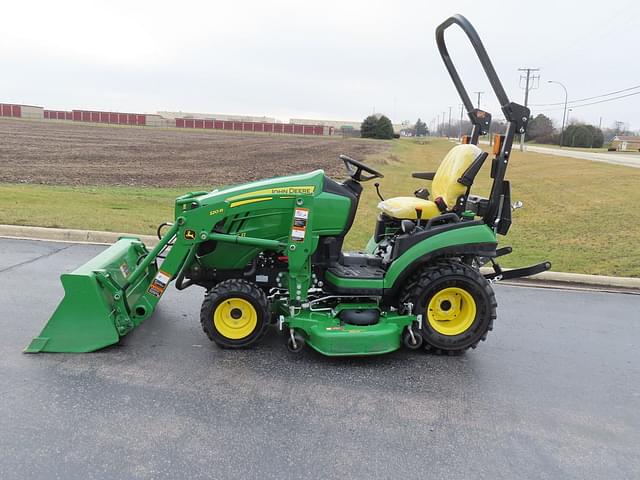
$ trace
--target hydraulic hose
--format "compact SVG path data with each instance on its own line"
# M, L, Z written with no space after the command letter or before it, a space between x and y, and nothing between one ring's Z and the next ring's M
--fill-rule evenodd
M194 284L194 281L189 280L183 284L184 277L194 258L197 250L198 245L194 244L189 251L180 271L176 278L175 282L175 286L177 290L183 290Z

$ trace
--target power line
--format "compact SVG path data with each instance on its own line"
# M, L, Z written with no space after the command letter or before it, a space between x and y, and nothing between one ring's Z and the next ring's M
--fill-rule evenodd
M591 100L597 98L613 95L624 92L640 88L640 85L635 86L616 91L608 93L585 98L568 101L567 103L575 103L583 101ZM558 103L538 104L533 104L530 106L549 106L564 105L564 102L556 102Z
M604 103L636 95L640 95L640 91L632 93L615 97L614 98L606 99L579 105L572 105L571 108L578 108L597 104ZM554 108L550 109L536 110L538 111L552 111L561 110L564 108ZM593 97L596 98L598 97Z
M591 105L602 103L606 103L607 102L612 101L623 98L640 94L640 92L636 92L628 94L612 98L589 103L575 106L571 108L576 108Z

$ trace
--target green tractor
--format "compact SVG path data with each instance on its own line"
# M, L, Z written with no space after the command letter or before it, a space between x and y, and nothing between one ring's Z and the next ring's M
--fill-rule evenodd
M196 284L206 290L200 314L203 331L214 342L223 348L244 348L258 343L272 323L283 333L289 351L298 352L306 345L327 356L378 355L404 347L457 355L485 339L496 317L496 299L491 285L494 281L534 274L551 268L548 262L526 268L502 271L495 259L511 251L509 247L497 248L497 234L505 235L511 224L510 186L505 176L514 136L525 131L530 110L509 101L474 28L463 16L452 16L436 29L439 51L466 108L473 127L463 144L452 147L436 172L416 172L412 176L431 182L431 194L423 187L413 195L382 200L375 232L363 253L342 252L343 241L353 224L364 182L383 177L380 172L352 158L341 156L350 178L343 182L334 181L320 170L204 192L191 192L176 199L174 221L159 227L159 243L150 251L138 238L123 238L74 272L61 276L66 295L39 336L33 339L25 352L89 352L117 343L120 338L151 316L171 281L179 291ZM444 39L444 31L454 23L463 29L474 48L498 98L507 123L506 134L497 136L491 168L493 183L489 199L469 194L474 180L488 155L477 146L479 135L488 132L491 114L474 108L447 51ZM493 264L493 273L481 273L480 266Z

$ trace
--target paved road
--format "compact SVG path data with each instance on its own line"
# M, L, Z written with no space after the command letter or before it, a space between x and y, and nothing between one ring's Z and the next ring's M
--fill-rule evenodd
M568 149L564 149L526 145L525 150L540 153L582 159L626 166L640 168L640 154L621 152L590 152Z
M487 342L461 358L444 358L403 351L376 358L329 359L308 351L300 357L290 357L273 331L259 347L248 351L223 351L211 345L200 330L197 315L202 293L197 289L168 292L153 317L116 346L98 353L80 355L58 354L26 355L19 353L51 313L63 293L57 277L95 255L104 247L0 239L0 479L174 478L210 479L289 478L585 479L638 478L640 470L640 296L498 286L499 318Z
M529 151L539 153L588 160L626 166L640 168L640 154L625 152L593 152L570 149L563 149L551 147L543 147L525 144L525 151ZM513 151L519 151L519 144L513 146ZM479 143L487 145L490 143L482 139Z

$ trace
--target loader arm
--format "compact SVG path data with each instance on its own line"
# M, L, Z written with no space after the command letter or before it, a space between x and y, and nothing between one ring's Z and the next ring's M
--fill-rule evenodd
M288 244L274 240L210 233L200 227L201 232L196 235L196 226L189 225L185 217L179 216L152 250L148 251L142 242L134 237L122 237L113 245L86 264L69 274L64 274L61 278L65 292L64 298L41 332L25 349L25 353L52 352L90 352L112 345L151 316L171 281L178 279L177 289L183 289L181 272L193 261L198 245L208 240L283 250ZM159 268L157 262L160 254L174 241Z

